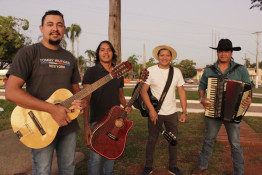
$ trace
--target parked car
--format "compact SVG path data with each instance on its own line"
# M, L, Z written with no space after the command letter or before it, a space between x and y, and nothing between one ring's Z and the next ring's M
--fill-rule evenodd
M185 78L184 81L187 83L194 83L194 81L193 80L189 78Z

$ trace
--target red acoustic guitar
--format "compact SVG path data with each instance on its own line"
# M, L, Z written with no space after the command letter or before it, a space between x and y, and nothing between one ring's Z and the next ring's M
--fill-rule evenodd
M90 148L99 154L109 159L116 159L121 156L123 152L125 147L126 139L128 132L133 125L133 121L127 119L127 114L125 110L121 107L119 106L113 106L110 110L108 116L106 116L94 126L94 129L92 130L93 134L90 138ZM139 86L134 93L132 97L129 101L127 105L129 107L131 107L140 92L141 89L144 83L140 83ZM141 80L141 82L144 82L147 78L149 73L145 68L142 73Z

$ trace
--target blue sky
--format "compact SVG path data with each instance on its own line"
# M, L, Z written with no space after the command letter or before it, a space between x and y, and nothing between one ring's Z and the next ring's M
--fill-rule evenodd
M121 20L122 50L122 60L127 60L128 57L134 54L143 56L143 46L145 43L147 60L152 57L152 49L158 45L165 44L171 45L177 51L178 55L177 61L179 62L184 59L192 60L197 63L197 68L200 68L215 61L215 53L208 46L216 46L220 38L229 38L233 42L233 46L239 46L243 49L239 52L233 52L234 61L244 64L243 57L250 58L251 63L256 62L257 35L251 33L262 31L262 12L257 9L249 10L251 4L251 0L189 0L185 1L171 0L122 0L121 4L122 12ZM81 26L82 30L79 43L79 54L88 57L84 52L88 49L95 50L100 42L108 39L109 0L11 0L0 0L0 16L13 16L28 19L30 23L30 27L27 35L31 37L33 42L37 42L38 36L40 36L39 26L43 15L47 10L56 9L61 11L64 15L66 25L77 24ZM260 62L262 54L262 32L260 35ZM67 50L72 49L69 40Z

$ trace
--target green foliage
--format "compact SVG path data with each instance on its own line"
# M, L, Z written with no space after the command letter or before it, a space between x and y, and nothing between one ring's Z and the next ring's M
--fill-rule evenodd
M261 12L262 10L262 0L251 0L251 4L253 4L250 8L250 9L255 8L255 7L260 8Z
M72 51L71 51L73 55L75 55L74 50L74 45L75 39L77 39L81 33L81 28L80 26L76 24L72 24L71 26L66 28L66 30L65 34L67 38L69 38L72 44Z
M80 55L82 56L80 56L76 58L78 65L79 68L81 73L85 73L83 72L85 71L87 66L86 67L84 56Z
M92 62L94 63L96 61L94 60L96 57L96 52L90 49L88 50L87 50L84 52L88 55L89 61L88 59L89 65L90 67ZM92 60L93 57L93 62Z
M196 63L191 60L185 59L187 60L182 60L180 63L175 65L175 67L179 68L181 71L184 78L191 78L197 74L197 72L195 68Z
M21 30L28 30L29 26L29 21L25 19L17 18L10 16L6 17L2 16L0 16L0 65L0 69L3 69L7 67L12 61L14 57L18 50L26 45L28 45L31 43L31 39L27 36L22 33Z
M147 63L146 64L146 68L156 65L158 63L155 63L155 59L151 57Z
M5 129L10 129L11 126L10 121L10 117L11 113L13 110L15 106L15 104L9 101L4 100L0 100L0 107L4 109L4 111L0 112L0 131L7 130Z
M138 77L139 73L139 70L138 59L136 55L133 55L129 57L128 60L132 65L132 69L130 75L129 73L129 78L134 78Z

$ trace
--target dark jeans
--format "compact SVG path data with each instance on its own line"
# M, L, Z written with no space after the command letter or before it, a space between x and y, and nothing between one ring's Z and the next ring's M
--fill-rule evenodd
M146 148L146 167L152 167L153 165L153 157L155 149L155 146L158 139L159 133L160 133L159 130L155 124L148 118L148 130L149 134L147 143ZM161 126L164 123L167 132L171 132L170 131L177 137L178 131L177 127L178 121L178 117L177 113L173 113L175 114L167 115L160 115L158 116L158 120ZM169 168L172 168L177 167L177 145L175 146L168 144L169 156Z

